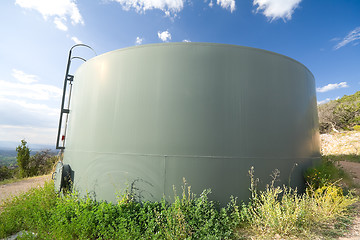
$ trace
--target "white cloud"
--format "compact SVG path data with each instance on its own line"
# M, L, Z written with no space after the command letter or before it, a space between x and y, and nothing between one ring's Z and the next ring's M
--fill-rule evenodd
M191 0L109 0L116 2L120 4L124 10L128 11L132 9L139 13L144 13L148 10L158 9L164 12L165 16L172 18L177 16L177 13L183 10L184 6L187 1L191 5ZM236 0L216 0L216 4L222 7L222 8L230 10L231 12L235 11L236 7ZM215 0L203 0L205 4L209 1L208 6L213 7Z
M54 22L57 28L61 30L66 31L67 27L64 23L69 17L73 25L78 24L85 24L79 10L74 0L15 0L15 4L23 8L38 11L43 17L46 21L50 18L54 18Z
M340 41L342 39L338 37L336 37L329 40L332 41Z
M338 44L334 46L335 51L336 50L342 47L343 47L348 44L355 41L360 40L360 27L358 27L356 28L350 32L348 34L345 38L341 40ZM359 42L353 43L355 46L360 43Z
M214 7L213 6L213 0L210 0L209 5L210 8Z
M16 99L16 100L20 99L23 101L24 99L33 100L49 100L54 99L59 100L62 94L62 90L59 88L52 85L42 84L37 83L40 79L35 75L27 74L20 70L14 69L12 71L12 76L18 81L10 81L0 80L0 99L2 96L2 99L7 98Z
M166 42L170 40L171 40L171 34L167 31L160 32L159 30L158 35L158 37L164 42Z
M35 75L27 74L20 70L14 69L12 71L13 80L0 80L0 140L15 141L25 138L33 143L49 143L54 142L56 137L55 133L59 115L59 108L54 106L60 105L62 90L55 86L39 83L40 79Z
M15 69L12 69L12 76L16 79L22 83L26 83L27 84L31 83L38 82L38 77L35 75L25 74L23 71Z
M332 99L328 98L324 99L326 100L318 101L317 104L320 105L326 103L330 101L332 101ZM340 98L340 96L339 96L335 98L335 100L339 100Z
M139 45L142 44L143 40L143 38L137 37L135 43L137 44L135 45Z
M44 103L32 103L27 100L15 100L7 98L0 97L0 110L1 116L0 121L0 125L4 125L16 127L36 127L55 128L57 125L60 112L59 108L53 108L48 106Z
M46 115L51 116L57 116L59 112L59 110L54 108L51 108L45 104L41 103L31 103L27 101L23 100L17 100L2 98L0 98L1 105L2 104L4 104L4 106L18 106L14 108L20 107L20 108L25 110L26 111L34 113L38 113L38 114L46 112ZM15 112L17 111L12 111Z
M317 104L320 105L328 102L332 99L328 98L324 99L326 100L318 101Z
M21 142L19 141L22 139L26 139L26 140L30 145L33 144L44 144L55 145L57 133L57 128L55 127L53 128L37 127L6 125L1 125L0 123L0 140L5 141Z
M67 19L63 19L56 17L54 20L54 22L57 28L63 31L67 31L68 29L68 27L62 22Z
M235 0L216 0L216 3L218 5L225 9L231 10L229 11L231 12L235 11L236 7L236 5ZM215 0L204 0L205 4L206 3L209 1L208 7L209 6L211 9L214 5L214 2Z
M190 40L186 39L185 39L181 42L192 42Z
M121 4L124 10L128 10L133 9L138 12L140 13L144 13L145 11L154 9L158 9L164 12L166 16L170 16L171 14L175 14L183 9L184 5L184 4L186 0L111 0L117 2Z
M75 44L82 44L83 42L76 37L74 36L70 38L72 39L70 40L73 40Z
M299 3L303 0L253 0L253 5L256 6L257 4L257 8L256 12L260 12L261 11L267 18L271 19L271 21L281 18L285 21L285 20L289 20L291 19L295 9L299 6Z
M325 92L340 88L344 88L349 87L347 84L347 82L341 82L339 83L333 84L329 84L325 86L317 88L316 89L317 92Z
M51 85L43 84L38 84L19 82L12 82L0 80L0 97L7 97L27 99L36 100L44 100L57 99L61 97L62 91L60 88Z
M235 3L235 0L217 0L217 4L221 6L222 8L229 9L231 13L232 12L236 9Z

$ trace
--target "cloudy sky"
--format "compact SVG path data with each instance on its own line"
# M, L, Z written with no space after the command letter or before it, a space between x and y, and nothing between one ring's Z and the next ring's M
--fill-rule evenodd
M0 74L0 141L19 141L24 138L30 143L55 144L63 82L68 52L71 46L77 43L89 44L98 54L135 45L168 42L210 42L240 45L264 49L286 55L299 61L309 68L316 80L318 103L355 93L360 87L360 0L170 0L20 0L1 0L0 5ZM93 57L94 53L88 50L82 49L74 54L87 58ZM73 73L78 65L73 64Z

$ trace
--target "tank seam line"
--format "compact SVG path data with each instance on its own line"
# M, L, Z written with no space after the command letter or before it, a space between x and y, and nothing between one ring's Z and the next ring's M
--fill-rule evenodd
M101 152L85 151L89 153L109 154L120 155L139 156L159 157L163 157L165 161L167 157L178 157L197 158L216 158L235 159L241 158L252 159L286 159L290 158L303 159L316 159L321 157L322 156L314 157L298 157L294 156L284 157L251 157L231 156L215 156L207 155L209 156L203 155L173 155L163 154L165 155L159 154L153 154L133 153L126 153L106 152ZM74 151L77 152L86 152L84 151Z

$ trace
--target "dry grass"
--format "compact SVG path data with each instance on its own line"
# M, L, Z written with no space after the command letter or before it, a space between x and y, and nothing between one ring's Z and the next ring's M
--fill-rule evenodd
M360 155L360 132L356 131L350 131L346 132L325 134L321 134L321 151L322 155Z

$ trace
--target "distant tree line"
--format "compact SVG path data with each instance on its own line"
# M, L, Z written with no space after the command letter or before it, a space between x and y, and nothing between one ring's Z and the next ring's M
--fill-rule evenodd
M42 150L31 156L30 152L31 152L25 140L21 140L21 144L16 148L17 154L17 168L9 168L6 166L2 166L0 169L0 181L11 178L22 178L29 177L46 174L50 173L54 165L58 158L48 149Z
M320 127L320 133L328 133L332 131L351 130L360 130L360 90L354 94L348 96L346 95L339 99L330 101L326 103L318 105L318 111Z

